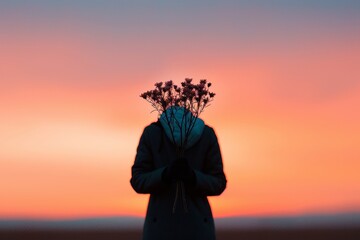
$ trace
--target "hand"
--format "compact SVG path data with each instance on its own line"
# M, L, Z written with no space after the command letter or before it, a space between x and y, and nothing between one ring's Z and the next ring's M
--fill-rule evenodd
M165 169L163 173L163 179L165 182L169 182L181 180L182 181L186 184L194 184L195 182L195 174L192 168L189 166L188 161L186 158L177 158L177 159L169 164Z

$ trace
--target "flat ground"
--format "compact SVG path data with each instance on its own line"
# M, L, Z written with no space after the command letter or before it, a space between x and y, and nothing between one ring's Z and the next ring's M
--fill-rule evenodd
M360 240L360 228L334 229L323 229L315 228L313 229L298 229L294 230L284 229L274 230L274 229L232 230L217 230L217 240L299 240ZM46 229L48 230L0 230L0 239L3 240L122 240L120 239L129 240L137 240L141 239L141 231L129 230L127 231L121 230L52 230Z

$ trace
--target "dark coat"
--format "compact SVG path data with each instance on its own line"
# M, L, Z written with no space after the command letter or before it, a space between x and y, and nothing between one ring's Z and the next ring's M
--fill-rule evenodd
M175 147L168 138L162 128L161 124L158 122L145 127L138 145L134 164L132 167L132 177L130 181L132 187L137 193L150 194L143 232L143 240L215 240L215 227L211 209L208 201L207 196L216 196L221 194L225 190L227 181L223 169L222 157L216 135L213 129L206 125L199 141L194 145L184 152L184 156L189 160L189 164L194 170L196 178L196 183L192 186L185 186L185 201L182 196L175 201L176 191L180 191L176 188L176 183L168 184L162 180L162 173L170 161L174 161L176 157L176 151ZM186 204L186 211L184 205L184 200Z

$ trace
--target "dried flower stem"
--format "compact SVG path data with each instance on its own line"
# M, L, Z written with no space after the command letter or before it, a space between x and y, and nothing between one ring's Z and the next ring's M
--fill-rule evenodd
M193 84L191 78L186 78L185 81L181 82L181 87L173 84L172 79L164 83L162 82L155 83L155 89L153 90L144 92L140 96L150 103L154 110L158 112L159 116L165 112L165 118L171 132L173 142L175 143L174 128L174 123L180 130L180 143L177 147L177 153L183 155L190 134L195 125L196 120L213 99L216 94L208 90L212 84L205 79L200 80L199 84ZM175 116L178 109L172 107L180 107L184 108L184 113L179 123L178 119ZM171 110L169 115L166 110L170 108ZM183 137L183 132L185 133Z

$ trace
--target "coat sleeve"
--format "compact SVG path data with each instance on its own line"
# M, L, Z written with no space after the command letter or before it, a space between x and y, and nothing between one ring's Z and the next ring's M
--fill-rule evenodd
M205 164L203 171L194 170L196 178L196 183L194 189L197 193L209 196L216 196L221 194L226 188L227 180L224 173L221 153L218 141L215 132L211 127L210 132L210 147L209 147L206 155Z
M132 176L130 180L131 185L136 192L146 194L159 192L166 188L166 184L162 180L162 173L165 167L155 169L151 152L148 139L149 129L145 128L141 136L137 149L134 163L132 167Z

